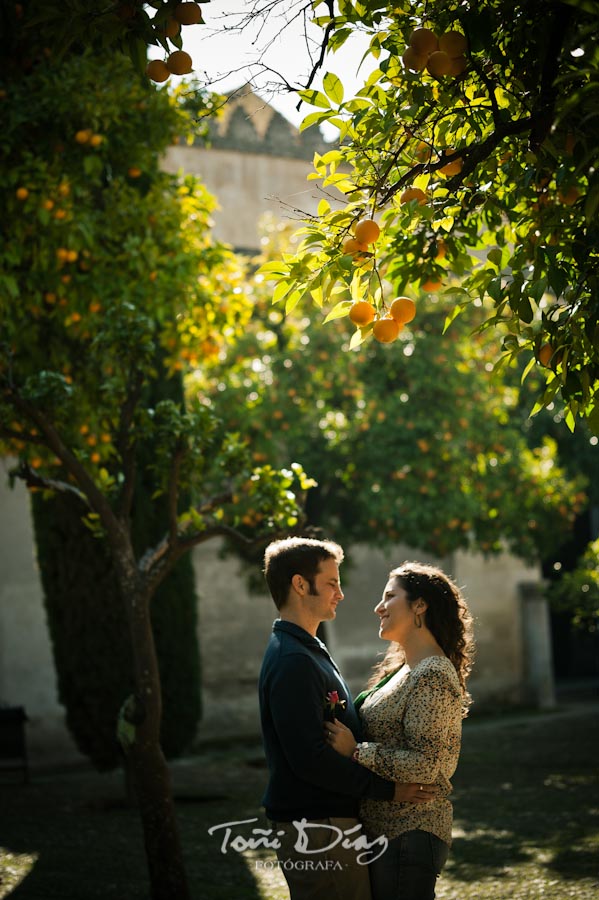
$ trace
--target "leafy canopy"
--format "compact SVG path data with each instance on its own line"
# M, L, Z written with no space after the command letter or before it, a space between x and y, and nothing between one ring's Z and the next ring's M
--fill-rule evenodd
M201 371L189 376L188 391L199 393L230 430L242 429L249 435L256 465L268 459L278 466L293 454L315 478L319 486L307 494L308 521L350 544L357 541L383 546L401 542L442 557L460 548L495 553L508 549L524 559L537 560L556 550L585 502L584 481L577 474L567 477L557 458L555 441L542 434L528 441L518 403L517 379L508 369L489 377L496 349L491 331L472 336L464 318L457 320L448 335L441 332L450 302L447 297L432 297L402 331L392 353L375 341L364 342L356 352L347 352L353 330L346 317L323 324L312 321L298 308L284 316L281 307L272 305L267 281L259 274L253 279L254 313L239 343L221 356L209 378ZM263 256L272 259L292 250L288 226L266 221ZM250 527L260 518L260 511L249 509L244 524Z
M152 404L147 386L194 363L209 366L221 347L242 332L252 310L242 288L244 270L225 246L212 242L208 226L214 202L194 176L180 178L163 172L159 159L169 144L189 127L185 104L136 76L127 57L115 56L106 61L100 83L94 55L84 53L57 66L48 61L38 63L26 77L6 82L0 143L0 164L5 175L0 190L3 213L0 235L0 451L18 458L17 472L33 488L76 492L87 504L89 526L118 535L117 522L126 523L130 513L139 447L152 446L152 481L167 500L169 523L164 543L143 562L146 572L162 578L165 558L215 534L227 534L240 524L246 497L263 509L263 529L293 529L300 515L295 492L309 484L300 466L282 471L252 464L246 439L238 434L223 433L211 411L194 396L186 406L167 398ZM184 508L181 497L189 491L194 503Z
M403 293L417 299L430 292L443 294L450 306L445 326L466 309L479 328L497 327L503 340L499 363L512 363L518 355L526 361L524 376L537 365L545 382L534 411L561 398L570 430L580 415L599 432L599 264L597 212L599 203L599 49L595 40L598 4L584 0L540 4L534 0L482 0L477 3L339 0L332 17L329 4L314 0L312 7L327 44L323 90L300 90L301 99L316 109L304 118L303 129L327 121L339 129L341 144L315 157L312 177L324 190L317 217L307 220L298 252L266 265L263 274L276 281L275 300L290 309L306 295L318 306L333 305L332 315L347 316L353 302L366 299L376 309L375 321L356 329L351 348L376 333L376 319L387 315L392 299ZM357 28L369 35L367 61L376 66L356 95L348 98L341 80L334 74L335 54ZM346 242L358 221L373 217L383 229L378 240L348 251ZM482 324L471 311L482 303L486 312ZM424 51L421 28L428 30Z

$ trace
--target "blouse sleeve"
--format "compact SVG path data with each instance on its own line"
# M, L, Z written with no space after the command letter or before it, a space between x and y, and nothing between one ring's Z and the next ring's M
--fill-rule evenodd
M446 750L451 726L461 717L461 697L456 689L442 673L429 670L418 675L409 697L404 714L402 748L385 743L361 742L354 757L362 765L385 778L398 782L411 782L434 783L439 771L440 761ZM390 738L397 732L396 725L391 719L390 724Z

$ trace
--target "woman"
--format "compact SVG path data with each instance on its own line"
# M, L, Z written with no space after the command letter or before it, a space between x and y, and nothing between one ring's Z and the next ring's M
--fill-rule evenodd
M366 740L357 744L350 730L336 720L325 725L331 745L342 755L351 756L360 764L391 780L436 785L439 794L432 802L420 804L363 800L360 814L369 839L385 834L389 841L387 852L370 866L373 900L434 900L436 879L447 859L451 842L452 806L448 798L460 751L462 718L467 714L470 698L465 685L472 664L473 646L470 614L458 588L439 568L409 561L391 572L381 600L374 610L380 619L379 636L391 643L383 660L375 669L367 690L357 697Z

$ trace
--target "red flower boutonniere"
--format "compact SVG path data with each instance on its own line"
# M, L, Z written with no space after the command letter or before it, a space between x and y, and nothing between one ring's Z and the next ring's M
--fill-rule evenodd
M339 700L339 695L337 691L331 691L327 693L324 701L325 717L327 721L331 721L336 718L337 710L346 708L346 700Z

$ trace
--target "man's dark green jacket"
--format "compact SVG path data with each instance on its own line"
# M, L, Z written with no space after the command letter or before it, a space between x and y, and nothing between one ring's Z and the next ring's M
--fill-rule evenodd
M350 692L323 642L292 622L277 620L264 656L259 683L259 696L263 737L270 778L263 800L267 816L273 821L284 821L357 816L360 797L391 801L395 784L376 775L352 760L337 753L325 740L324 722L327 717L327 694L337 691L340 702L335 711L336 717L351 729L356 739L360 739L360 720L355 710Z

